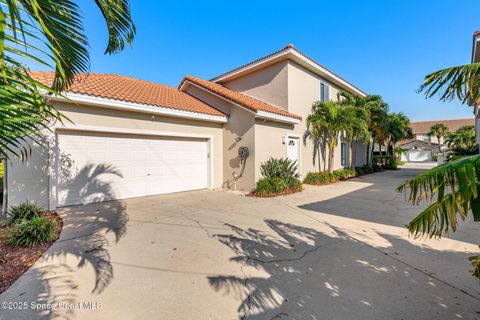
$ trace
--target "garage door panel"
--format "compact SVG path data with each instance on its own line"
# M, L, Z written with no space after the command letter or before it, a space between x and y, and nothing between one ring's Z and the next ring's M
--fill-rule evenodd
M419 162L425 161L429 161L432 159L431 155L431 151L429 150L416 149L412 149L407 152L407 157L408 161Z
M59 171L63 172L57 183L58 205L63 206L117 199L208 188L208 144L206 139L192 139L140 136L119 134L80 132L65 132L58 135L59 158L67 158L70 165L66 166L59 164Z

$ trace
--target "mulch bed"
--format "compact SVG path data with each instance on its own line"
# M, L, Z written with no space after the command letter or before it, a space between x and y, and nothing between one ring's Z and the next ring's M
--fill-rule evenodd
M54 223L55 235L55 239L47 243L40 244L32 247L14 247L9 245L7 239L7 225L0 223L0 294L6 290L35 263L59 236L63 226L63 220L54 212L47 212L43 216Z

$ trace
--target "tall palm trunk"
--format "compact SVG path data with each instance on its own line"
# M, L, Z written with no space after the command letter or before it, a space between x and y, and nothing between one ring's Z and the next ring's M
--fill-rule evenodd
M353 158L354 142L352 141L354 140L350 141L349 146L349 167L352 168L354 167Z
M371 149L370 151L371 146L370 139L367 144L366 155L366 164L369 165L370 165L370 157Z
M334 162L334 157L335 147L336 146L332 145L330 146L329 147L329 153L328 166L328 170L329 172L333 172Z
M318 170L319 172L323 171L321 169L321 149L320 151L321 146L319 142L318 144L317 149L317 156L318 160L317 158L318 164Z

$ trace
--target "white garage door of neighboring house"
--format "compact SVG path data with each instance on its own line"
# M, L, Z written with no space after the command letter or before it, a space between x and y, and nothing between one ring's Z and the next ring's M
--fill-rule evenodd
M431 161L432 159L432 155L430 150L412 149L408 151L406 155L407 157L407 161L421 162L424 161Z
M209 145L207 139L192 139L173 137L166 137L75 131L66 131L58 134L57 173L57 206L65 206L151 195L208 188L210 172L209 167Z

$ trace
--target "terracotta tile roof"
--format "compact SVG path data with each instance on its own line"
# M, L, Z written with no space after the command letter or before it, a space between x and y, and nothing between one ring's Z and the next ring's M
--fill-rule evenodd
M410 122L410 125L414 134L419 134L426 133L430 132L430 128L434 125L438 123L442 123L448 127L450 131L457 131L460 127L468 125L475 125L475 118L469 118L467 119L442 120L423 121L415 122Z
M206 80L191 76L186 76L182 81L179 86L180 88L185 81L189 81L205 89L221 96L236 103L240 104L245 107L255 112L261 111L268 112L274 114L288 117L300 120L302 119L302 117L288 112L280 108L266 103L236 91L232 90L214 82Z
M175 88L155 83L119 75L109 74L84 74L79 76L67 92L98 97L146 105L167 108L216 116L225 116L225 114L201 101ZM32 76L44 84L49 86L53 83L54 72L31 72Z
M357 89L358 91L363 92L361 89L346 80L345 79L311 58L304 53L299 50L292 44L286 44L288 45L281 49L267 55L245 64L238 67L213 78L211 81L214 81L219 78L249 66L255 64L260 61L267 59L284 51L293 50L307 59L311 62L317 65L326 70L340 79L344 82Z

